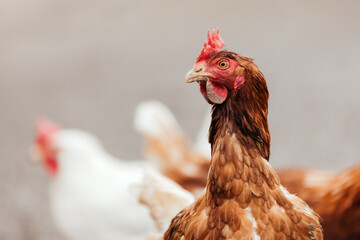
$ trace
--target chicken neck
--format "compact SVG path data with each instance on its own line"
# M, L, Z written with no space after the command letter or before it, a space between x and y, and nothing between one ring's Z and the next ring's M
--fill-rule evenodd
M280 184L277 175L267 162L269 155L270 136L268 131L267 118L267 98L266 104L254 106L246 105L247 101L243 101L239 104L239 95L231 98L220 105L214 105L213 109L212 120L209 133L209 142L211 143L212 155L209 172L207 186L207 204L213 207L222 205L223 202L230 199L235 199L243 208L247 207L253 198L261 201L267 199L266 195L270 194L270 191ZM263 109L256 109L258 107Z

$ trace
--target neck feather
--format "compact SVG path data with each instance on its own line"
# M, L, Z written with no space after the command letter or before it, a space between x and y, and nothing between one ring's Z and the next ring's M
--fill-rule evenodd
M238 201L244 204L244 208L251 200L252 196L267 194L266 192L276 187L279 183L278 177L267 161L269 158L270 137L267 122L267 103L264 110L255 109L265 106L249 106L243 100L240 106L237 95L220 105L214 105L213 109L211 126L209 132L209 142L211 143L212 155L207 186L207 196L208 200L212 199L211 203L217 205L226 199L239 198Z
M238 141L242 146L250 151L254 151L261 155L262 158L269 160L270 150L270 136L267 119L267 103L268 99L267 94L264 99L257 100L246 94L247 90L235 93L233 97L229 99L222 104L213 106L212 120L209 132L209 141L213 149L216 139L221 138L225 132L229 132L235 136Z

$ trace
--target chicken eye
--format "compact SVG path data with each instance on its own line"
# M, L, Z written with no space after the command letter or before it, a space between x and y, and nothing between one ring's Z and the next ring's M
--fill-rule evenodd
M218 68L224 70L228 68L229 66L229 62L226 60L220 60L218 63Z

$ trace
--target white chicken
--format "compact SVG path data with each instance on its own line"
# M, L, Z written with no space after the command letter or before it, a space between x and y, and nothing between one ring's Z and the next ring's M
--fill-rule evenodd
M51 175L50 194L51 211L55 222L68 238L74 240L136 240L143 239L154 230L154 225L147 207L139 203L140 191L139 185L143 185L145 169L138 166L143 166L147 163L140 162L134 163L118 160L106 152L96 137L84 131L63 129L45 119L40 119L37 124L37 134L35 147L36 154Z

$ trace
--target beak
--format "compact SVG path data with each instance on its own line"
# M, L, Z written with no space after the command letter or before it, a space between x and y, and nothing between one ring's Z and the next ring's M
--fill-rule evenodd
M194 82L207 81L211 76L207 74L204 73L200 67L200 69L196 69L192 68L187 74L185 78L185 83L190 83Z
M29 156L31 161L34 162L41 162L42 160L42 154L40 149L39 146L34 144L34 145L29 148Z

